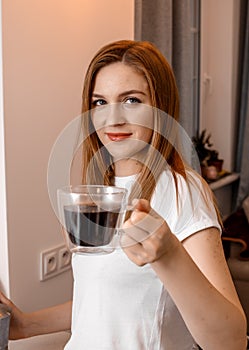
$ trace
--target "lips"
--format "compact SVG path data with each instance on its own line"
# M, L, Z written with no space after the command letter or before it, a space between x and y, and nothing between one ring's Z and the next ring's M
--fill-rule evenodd
M132 134L133 133L106 133L106 134L111 141L116 141L114 142L122 141L129 138Z

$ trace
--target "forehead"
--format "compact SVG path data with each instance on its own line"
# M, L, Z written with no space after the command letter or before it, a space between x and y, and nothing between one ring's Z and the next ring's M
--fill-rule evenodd
M108 90L112 89L116 90L119 86L120 89L125 88L133 89L135 88L139 88L142 90L148 90L148 85L146 80L142 73L141 73L133 67L121 62L116 62L108 65L100 69L96 76L94 87L94 91L99 89L104 90Z

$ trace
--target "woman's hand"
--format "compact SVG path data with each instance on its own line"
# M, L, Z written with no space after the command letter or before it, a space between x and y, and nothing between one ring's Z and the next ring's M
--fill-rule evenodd
M10 301L4 294L0 292L0 302L4 304L9 308L11 313L10 330L9 338L12 340L20 339L38 335L47 334L62 331L66 331L70 329L71 325L71 318L72 302L71 300L62 304L60 304L29 313L25 313L18 309L15 304Z
M175 240L171 238L173 236L167 224L150 206L149 202L145 199L141 199L136 201L133 212L128 220L124 224L122 228L123 230L123 234L121 240L121 246L131 261L132 261L139 266L142 266L148 263L152 263L156 261L166 254L172 251Z
M17 308L15 304L10 301L4 294L0 292L0 302L6 305L10 311L11 315L10 326L10 330L9 337L11 340L22 339L20 338L25 338L25 315L22 311Z

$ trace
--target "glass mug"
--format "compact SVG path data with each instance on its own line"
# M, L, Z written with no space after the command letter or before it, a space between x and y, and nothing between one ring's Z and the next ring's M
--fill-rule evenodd
M80 185L78 186L69 186L57 190L57 200L59 212L59 220L62 225L62 229L66 244L70 251L85 254L107 254L113 252L118 243L118 230L121 226L124 220L127 200L127 189L114 186L96 185Z

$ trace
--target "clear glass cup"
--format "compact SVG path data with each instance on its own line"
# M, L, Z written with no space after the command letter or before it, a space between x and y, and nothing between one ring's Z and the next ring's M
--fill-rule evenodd
M57 190L57 198L59 217L62 227L63 234L68 248L71 252L75 252L85 254L107 254L112 252L118 244L118 230L121 226L123 222L125 214L127 198L127 189L112 186L96 185L80 185L78 186L70 186Z

